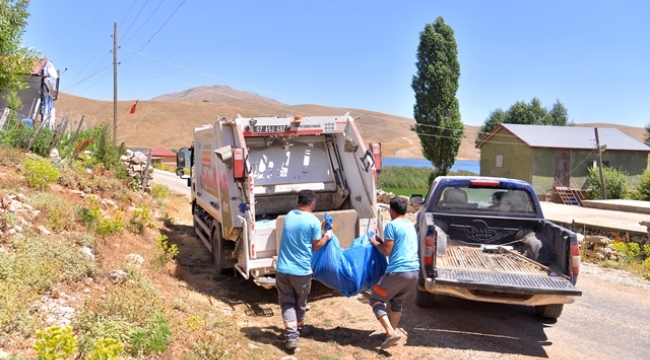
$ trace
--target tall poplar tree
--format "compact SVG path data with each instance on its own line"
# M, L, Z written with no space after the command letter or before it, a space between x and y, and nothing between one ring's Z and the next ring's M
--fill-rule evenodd
M420 41L417 52L417 73L412 80L412 87L415 93L414 118L416 123L411 129L418 134L424 155L434 166L436 170L434 176L446 175L454 163L464 135L464 126L461 120L458 100L455 96L459 86L460 66L457 57L457 46L452 28L445 23L443 17L438 17L434 23L426 25L424 29L420 34Z

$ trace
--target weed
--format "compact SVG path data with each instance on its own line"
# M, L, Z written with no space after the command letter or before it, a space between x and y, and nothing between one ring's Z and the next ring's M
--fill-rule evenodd
M166 201L169 196L169 191L167 187L159 184L153 184L152 186L152 190L151 194L152 198L158 202L159 204L163 205L167 202Z
M160 255L156 259L157 262L163 264L175 257L180 253L176 244L168 245L168 237L165 235L160 235L156 240L156 248L160 251Z
M70 327L61 328L60 326L54 326L45 329L44 331L38 331L36 334L36 343L32 346L38 352L39 359L52 360L67 359L76 352L78 342L73 333L73 329Z
M17 165L22 161L25 156L23 152L17 149L3 145L0 145L0 165L7 166L13 166Z
M116 234L120 234L124 231L125 225L123 219L124 215L123 212L118 210L115 215L115 219L103 219L98 222L96 229L97 233L104 238L108 236Z
M58 180L60 176L59 170L53 167L53 166L48 160L32 156L24 158L23 162L23 171L26 179L29 185L35 188L42 189L48 185Z
M90 360L108 360L119 359L121 354L124 350L124 344L118 340L111 338L102 338L96 341L91 352L89 353L88 358Z
M74 226L75 220L77 213L74 206L52 193L38 193L33 197L35 207L47 214L47 224L50 229L56 232L60 232L66 230L72 230Z
M171 339L171 329L165 318L162 314L156 314L148 320L147 327L146 329L134 331L131 335L132 355L135 356L147 355L152 353L161 354L167 349L168 344Z
M193 348L193 352L184 356L185 359L189 360L214 359L218 359L233 358L233 356L228 356L228 352L226 350L223 343L217 339L211 336L206 335L194 343Z
M143 234L146 228L154 228L155 226L151 216L151 210L149 206L145 205L137 206L133 213L132 217L127 225L127 228L130 232L138 234Z
M90 229L95 229L99 222L102 215L102 211L98 205L93 205L88 208L79 208L77 212L77 216L83 224L85 226Z
M202 316L198 315L194 315L189 317L188 317L185 322L187 327L188 327L191 332L195 332L199 330L204 326L205 322L204 318Z

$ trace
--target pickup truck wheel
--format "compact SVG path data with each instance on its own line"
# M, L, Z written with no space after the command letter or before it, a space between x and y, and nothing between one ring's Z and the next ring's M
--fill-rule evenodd
M212 252L213 260L215 268L215 275L221 275L224 271L223 267L222 254L222 246L221 225L218 223L216 223L215 227L213 227L211 239L212 243Z
M416 288L415 301L417 306L424 307L433 307L435 303L435 295L426 291L422 291Z
M537 315L547 318L555 319L559 318L563 310L563 304L551 304L549 305L535 306L535 308Z

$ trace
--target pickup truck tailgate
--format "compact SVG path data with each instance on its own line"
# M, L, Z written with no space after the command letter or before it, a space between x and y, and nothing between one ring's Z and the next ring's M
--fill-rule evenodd
M551 274L549 269L512 251L505 250L498 252L483 252L480 248L462 247L448 247L445 256L437 256L437 275L435 279L436 283L457 286L470 289L518 294L546 294L576 296L580 296L583 292L575 288L569 279L564 276Z

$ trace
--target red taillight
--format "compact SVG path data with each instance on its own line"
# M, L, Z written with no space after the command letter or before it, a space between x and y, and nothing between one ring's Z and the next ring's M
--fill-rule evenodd
M433 265L433 251L435 243L435 237L430 235L425 237L424 246L425 244L424 251L424 261L425 265Z
M381 147L381 143L376 143L374 144L370 143L369 146L374 158L375 165L376 171L380 171L382 167L382 158Z
M235 180L245 180L245 169L244 148L233 148L233 174Z
M581 258L580 253L580 249L578 244L571 244L570 246L571 262L571 267L573 276L578 276L580 268Z

